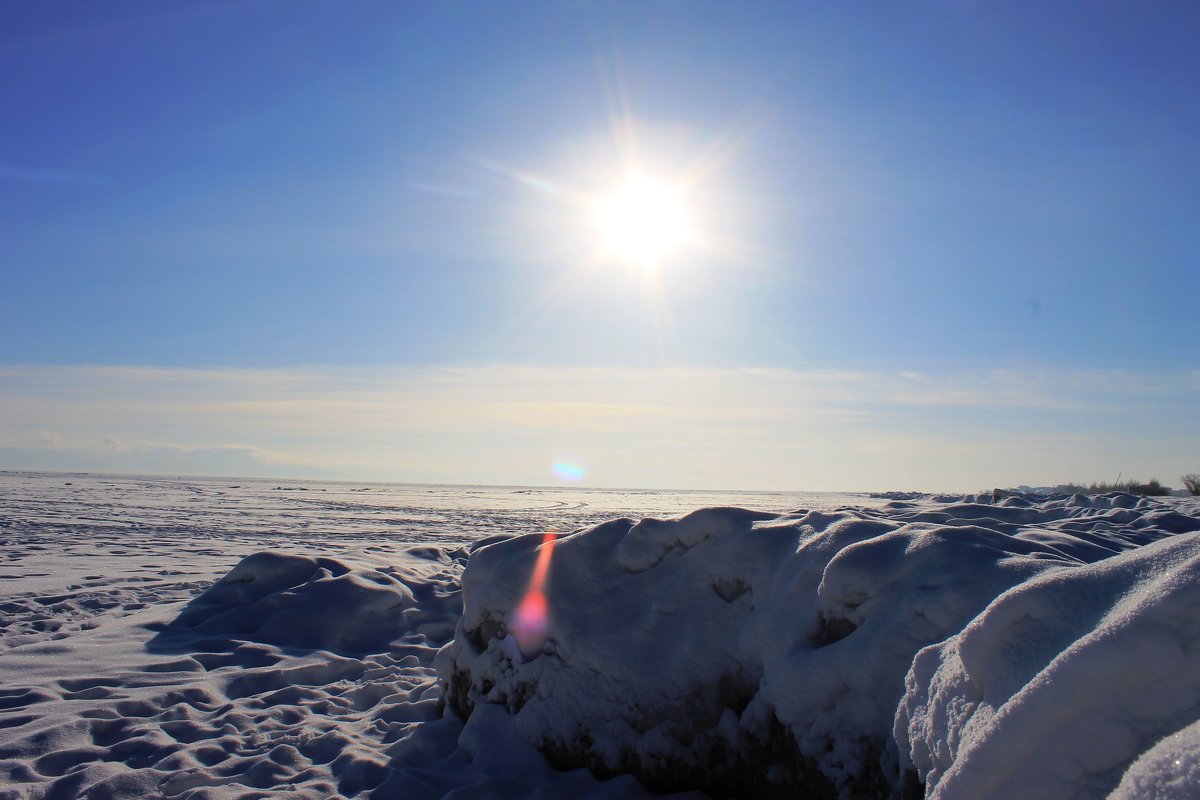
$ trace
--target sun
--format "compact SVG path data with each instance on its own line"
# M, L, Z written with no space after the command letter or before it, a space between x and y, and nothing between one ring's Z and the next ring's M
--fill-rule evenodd
M606 255L644 267L655 267L688 241L690 224L681 192L668 183L638 174L631 174L612 192L598 201L595 208L596 220Z

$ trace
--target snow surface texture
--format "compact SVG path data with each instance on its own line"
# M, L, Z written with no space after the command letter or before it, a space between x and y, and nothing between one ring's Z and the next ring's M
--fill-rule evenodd
M1144 501L1124 495L1056 500L922 497L892 503L863 496L681 493L364 485L0 473L0 799L62 798L618 798L648 796L644 784L750 797L804 788L815 798L837 791L879 797L900 792L904 775L922 775L944 797L1114 793L1122 798L1197 796L1200 746L1189 600L1200 508L1193 500ZM544 641L510 636L515 610L541 606L526 603L540 553L549 551L542 598L550 615ZM1039 754L1013 770L1022 737L1036 738ZM1043 732L1052 708L1064 708L1054 736ZM545 547L545 531L577 531ZM721 504L745 509L686 511Z
M897 718L897 737L926 781L929 797L1019 796L1027 799L1106 795L1121 781L1124 798L1198 795L1196 733L1183 731L1200 720L1200 535L1178 536L1096 564L1045 574L1000 596L960 634L919 654L908 676L906 693Z
M613 520L550 542L537 534L490 544L472 555L463 577L464 611L452 644L438 660L450 706L464 716L503 706L521 737L563 767L588 766L600 775L631 773L658 789L701 788L720 794L883 796L916 793L912 770L933 797L1095 797L1119 788L1119 797L1198 795L1197 721L1200 717L1200 574L1200 507L1193 501L1158 501L1114 494L1097 498L968 497L949 502L893 502L881 508L770 514L731 508L705 508L675 520ZM513 609L524 608L536 562L552 548L544 590L548 619L540 648L521 639Z

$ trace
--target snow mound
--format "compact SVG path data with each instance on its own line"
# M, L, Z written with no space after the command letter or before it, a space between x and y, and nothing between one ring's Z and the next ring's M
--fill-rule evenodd
M1113 800L1190 800L1196 797L1200 781L1200 720L1162 740L1140 756L1126 772L1117 788L1110 796Z
M1186 561L1180 553L1192 536L1176 534L1200 523L1196 511L1117 494L1079 500L981 496L889 504L885 508L770 514L727 508L702 509L675 520L614 520L553 540L533 534L480 547L463 572L464 610L452 643L438 656L446 703L464 718L495 705L509 712L514 732L561 767L587 766L601 776L629 772L656 790L699 789L717 794L882 796L899 792L911 763L935 792L953 784L945 761L963 748L964 725L983 724L941 687L964 670L939 657L989 617L992 601L1063 583L1105 592L1103 576L1137 562L1169 584ZM1072 618L1075 636L1037 639L1048 660L1099 623L1088 592L1064 604L1045 591L1031 596L1029 611ZM1195 719L1195 714L1164 723L1173 712L1160 702L1144 708L1159 739ZM1020 657L1011 664L999 659L987 691L1017 691ZM533 647L521 627L530 608L545 614ZM1125 748L1108 787L1148 745ZM922 695L944 660L947 678ZM1136 652L1151 653L1157 635L1150 631ZM1082 772L1071 786L1091 788ZM897 708L915 721L900 725ZM1017 647L1009 643L997 651L999 658Z
M264 551L245 556L231 571L192 601L152 644L162 647L183 636L224 636L228 638L353 654L378 649L406 631L418 630L424 619L412 586L422 586L416 575L397 567L365 567L346 560Z
M907 678L906 694L897 715L895 736L926 783L930 798L1105 796L1120 783L1125 797L1177 796L1181 786L1196 797L1199 753L1194 726L1200 716L1200 535L1181 535L1092 565L1044 574L1003 594L959 634L918 654ZM1194 729L1155 748L1156 742L1189 726Z

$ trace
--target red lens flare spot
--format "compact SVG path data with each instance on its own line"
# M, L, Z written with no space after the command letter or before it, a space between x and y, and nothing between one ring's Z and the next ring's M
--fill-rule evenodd
M512 633L523 656L528 658L540 651L548 633L549 621L547 601L543 589L557 536L556 532L550 531L545 534L538 551L538 557L527 592L514 613L511 625Z

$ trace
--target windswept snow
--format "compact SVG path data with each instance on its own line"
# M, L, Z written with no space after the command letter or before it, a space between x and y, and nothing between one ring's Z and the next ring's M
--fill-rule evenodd
M757 495L395 486L3 474L0 510L0 798L228 798L639 797L653 789L725 796L970 797L1191 797L1200 793L1200 503L1129 496L877 499L859 496ZM516 631L517 610L547 615Z

